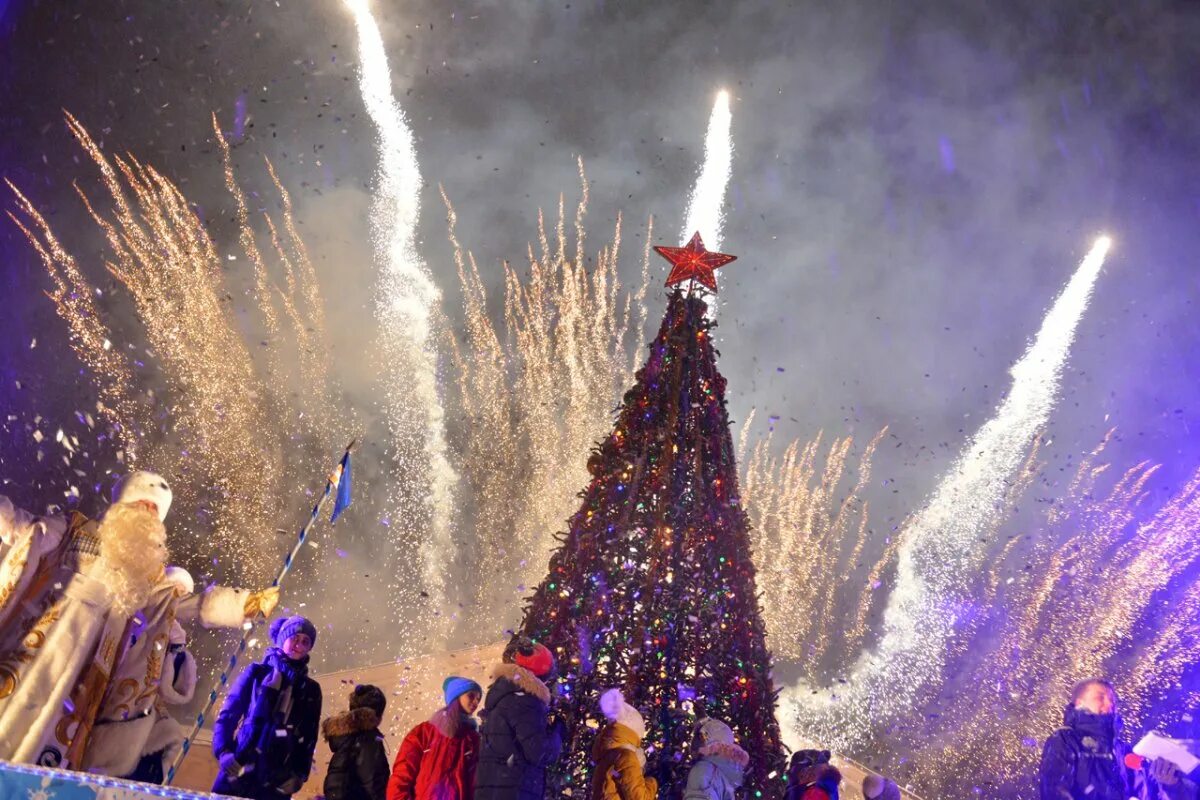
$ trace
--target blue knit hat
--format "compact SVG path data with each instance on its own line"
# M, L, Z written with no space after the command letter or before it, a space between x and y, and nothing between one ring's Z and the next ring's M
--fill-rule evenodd
M299 633L304 633L308 635L311 641L315 646L317 635L317 630L311 621L299 615L288 617L281 617L272 622L269 631L271 640L275 646L282 647L288 638Z
M448 676L443 683L443 690L447 707L455 702L459 697L473 691L482 694L482 689L480 685L471 679L457 676Z

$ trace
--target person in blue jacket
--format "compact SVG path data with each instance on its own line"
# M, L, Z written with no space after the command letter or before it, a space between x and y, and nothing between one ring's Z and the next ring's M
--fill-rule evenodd
M309 653L316 640L316 627L302 615L276 619L270 627L271 646L262 661L248 666L235 681L214 724L212 748L220 767L212 792L257 800L281 800L289 798L303 786L309 775L318 738L322 701L321 687L308 676Z

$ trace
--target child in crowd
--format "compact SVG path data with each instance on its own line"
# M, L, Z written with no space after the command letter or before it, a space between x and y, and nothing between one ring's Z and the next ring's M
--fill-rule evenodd
M793 754L788 770L788 788L784 800L838 800L841 774L830 762L830 751L800 750Z
M696 744L700 757L689 771L683 800L734 800L736 791L741 787L744 779L744 771L749 762L749 754L735 743L732 729L720 720L706 718L698 721Z
M480 738L473 715L482 700L482 688L473 680L451 675L443 683L444 705L429 720L414 727L405 738L395 761L387 788L387 800L473 800L475 773L479 758Z
M385 800L389 778L388 759L379 727L386 707L386 698L378 686L357 685L349 697L349 712L326 719L322 725L322 732L329 745L332 755L324 783L325 800Z
M639 712L625 701L620 689L610 689L600 697L600 708L609 722L599 733L593 746L592 755L594 766L590 794L591 800L655 800L658 789L657 781L644 775L646 756L641 744L646 732L644 722Z
M322 701L321 687L308 676L309 653L316 640L316 627L303 616L275 619L269 628L272 644L262 661L248 666L235 681L214 723L213 734L213 751L219 762L220 768L212 792L257 800L282 800L299 791L309 776L318 734Z

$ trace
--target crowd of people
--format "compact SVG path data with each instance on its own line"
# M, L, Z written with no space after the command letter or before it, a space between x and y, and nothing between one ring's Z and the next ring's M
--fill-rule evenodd
M167 709L193 699L197 675L184 623L236 628L255 618L271 618L279 600L278 588L255 591L213 586L199 593L187 571L167 565L165 520L173 497L165 478L135 471L115 486L112 504L97 521L78 513L67 516L33 515L0 498L0 759L162 783L183 744L184 733ZM542 800L547 770L562 755L563 723L550 721L556 663L546 646L518 636L510 643L486 690L470 679L451 675L443 682L443 706L406 734L391 764L381 729L387 703L378 686L355 686L347 710L322 720L322 690L307 670L318 629L303 616L283 616L272 621L266 656L238 674L213 725L213 751L220 767L212 791L255 800L285 800L309 780L318 739L323 735L332 753L323 787L326 800ZM1168 757L1144 761L1124 742L1116 692L1106 680L1088 679L1073 688L1060 728L1045 741L1038 777L1040 800L1199 800L1196 769L1187 775ZM605 723L594 739L588 800L653 800L660 794L659 777L647 770L644 719L615 687L597 699ZM733 729L720 719L698 720L686 780L671 780L682 800L740 800L750 755L738 745ZM844 781L827 750L793 752L787 772L787 800L837 800ZM860 787L866 800L900 800L896 782L868 774Z

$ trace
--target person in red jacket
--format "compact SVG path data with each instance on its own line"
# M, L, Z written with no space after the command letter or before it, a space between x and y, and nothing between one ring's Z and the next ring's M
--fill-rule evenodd
M472 800L474 795L474 778L479 756L480 739L474 714L482 698L482 689L475 681L451 675L443 683L445 706L437 711L431 718L412 729L404 739L394 763L387 790L387 800Z

